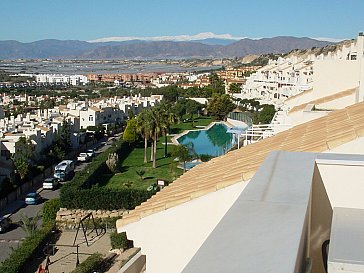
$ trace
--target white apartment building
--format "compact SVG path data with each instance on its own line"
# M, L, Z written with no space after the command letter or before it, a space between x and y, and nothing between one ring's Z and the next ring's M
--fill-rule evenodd
M313 76L313 60L309 59L301 60L296 57L289 58L278 58L278 60L270 60L269 64L259 69L247 79L246 83L242 88L242 97L250 99L258 99L264 102L268 102L273 103L280 102L287 98L309 89L312 88Z
M52 74L38 74L40 75L36 75L36 82L39 83L43 83L62 84L69 84L74 86L87 84L88 82L87 76L81 75L72 75Z
M295 55L285 58L279 58L276 60L270 60L267 65L259 69L247 79L246 84L242 86L241 98L253 99L257 99L265 103L273 104L280 106L286 99L313 88L315 80L315 74L322 75L320 65L315 65L318 63L327 63L325 70L332 71L330 61L356 61L357 49L356 42L348 41L341 46L338 50L317 55L315 53L303 54L296 56Z
M360 33L356 40L347 41L342 44L333 51L318 55L312 64L312 82L309 89L303 91L284 100L266 100L266 102L274 103L280 108L270 124L260 125L256 125L249 129L245 134L245 139L258 139L260 134L264 138L280 132L297 125L328 115L334 110L343 109L356 103L364 101L364 57L363 53L364 49L364 34ZM258 94L257 98L263 101L268 98Z

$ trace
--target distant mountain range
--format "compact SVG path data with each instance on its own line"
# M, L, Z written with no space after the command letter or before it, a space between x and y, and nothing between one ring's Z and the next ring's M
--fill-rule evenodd
M197 58L203 58L242 57L251 54L282 53L286 53L294 49L306 49L314 47L323 47L334 43L331 42L315 40L310 38L300 38L284 36L270 38L254 39L245 38L237 41L229 39L224 39L210 38L201 40L187 41L151 41L131 40L127 41L91 42L72 40L56 40L52 39L44 40L28 43L23 43L11 40L5 41L0 41L0 59L104 59L132 59Z

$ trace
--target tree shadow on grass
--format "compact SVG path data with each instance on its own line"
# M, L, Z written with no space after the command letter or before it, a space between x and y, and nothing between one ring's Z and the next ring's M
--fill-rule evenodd
M170 130L170 134L178 134L182 132L184 130L182 130L178 128L171 128Z
M110 180L114 175L115 174L105 174L100 176L99 175L98 184L99 186L103 186L107 185Z
M170 161L169 163L159 164L157 164L156 169L166 166L167 166L171 165Z

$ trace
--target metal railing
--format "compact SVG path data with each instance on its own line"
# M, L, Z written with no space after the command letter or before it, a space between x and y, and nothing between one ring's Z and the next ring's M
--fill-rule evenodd
M291 125L285 124L278 124L270 123L272 124L267 124L253 125L247 129L243 135L244 139L244 143L247 145L258 141L265 138L270 137L278 133L286 130L292 127Z

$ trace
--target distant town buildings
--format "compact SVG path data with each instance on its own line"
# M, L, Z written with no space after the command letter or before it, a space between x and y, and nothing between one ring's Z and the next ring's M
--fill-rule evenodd
M59 84L67 84L75 86L88 84L88 80L87 76L81 75L72 75L52 74L38 74L40 75L35 75L36 81L38 83Z
M257 66L245 66L247 67L235 68L231 67L227 67L226 69L216 72L217 75L223 80L224 80L225 87L225 91L227 92L231 91L230 88L231 84L236 84L240 86L246 82L246 78L247 72L250 73L255 71L259 68L261 67Z

